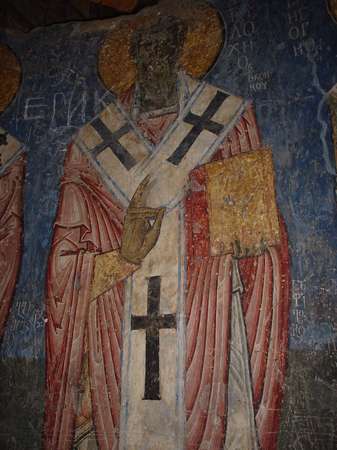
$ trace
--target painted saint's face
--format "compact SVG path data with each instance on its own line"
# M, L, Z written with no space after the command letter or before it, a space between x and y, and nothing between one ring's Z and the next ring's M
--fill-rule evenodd
M141 78L153 79L160 78L164 78L171 72L176 69L178 54L177 43L174 38L175 37L168 35L164 29L162 33L149 34L143 37L140 42L138 47L137 64L138 72Z
M147 112L165 108L176 108L178 104L177 82L179 54L182 48L184 34L180 25L176 22L174 18L162 18L155 24L152 27L138 31L134 38L133 56L137 67L137 79L139 88L140 112Z
M136 59L137 71L137 77L140 88L140 107L142 112L171 107L178 104L177 87L177 77L178 69L177 65L180 47L175 36L164 28L162 31L150 32L148 31L141 35L137 45Z

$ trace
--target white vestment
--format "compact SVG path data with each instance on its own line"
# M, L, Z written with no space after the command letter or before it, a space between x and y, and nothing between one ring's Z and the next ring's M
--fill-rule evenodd
M81 130L75 140L75 144L89 157L115 196L127 207L134 192L145 176L151 175L151 182L146 204L152 207L167 207L158 241L136 272L126 280L126 290L123 341L120 437L119 450L183 450L185 439L185 415L184 392L185 362L185 316L186 266L183 198L188 188L188 175L195 167L208 162L241 116L247 105L245 101L205 82L197 82L181 75L180 82L180 110L178 116L157 146L151 145L137 128L132 117L116 99L101 114ZM240 297L240 279L237 267L234 263L232 319L231 317L231 342L229 376L228 428L225 450L254 450L258 448L252 399L252 393L246 335ZM176 314L176 328L160 329L160 400L144 400L146 340L145 330L131 330L131 316L146 316L148 301L148 280L152 277L160 277L160 314ZM198 130L192 122L198 117L204 120L203 128ZM107 139L107 128L114 137L109 145ZM191 145L186 153L186 144ZM123 160L122 154L128 158Z

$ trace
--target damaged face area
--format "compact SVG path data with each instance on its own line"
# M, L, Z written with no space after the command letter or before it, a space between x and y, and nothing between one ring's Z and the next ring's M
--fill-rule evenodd
M137 46L137 57L136 62L137 66L140 70L140 72L147 71L149 76L158 76L168 70L176 69L177 64L180 52L180 43L177 38L178 37L170 33L171 29L164 29L160 30L156 28L153 30L149 29L147 33L142 34Z
M132 41L132 55L137 68L137 80L140 87L140 104L143 111L162 108L169 107L177 103L177 94L176 89L179 57L183 44L185 33L185 28L182 22L172 16L158 19L158 22L150 27L141 29L134 33Z

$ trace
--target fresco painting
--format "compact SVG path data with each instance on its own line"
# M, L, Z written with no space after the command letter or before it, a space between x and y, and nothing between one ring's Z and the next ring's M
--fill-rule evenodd
M271 150L263 150L252 104L189 76L179 64L184 44L189 44L184 16L176 16L163 15L157 22L140 24L131 34L129 56L136 68L134 83L113 100L101 114L79 131L67 153L49 264L47 287L47 409L46 448L71 448L71 439L75 427L75 445L82 449L85 440L96 440L97 449L117 448L119 438L124 441L123 448L222 448L227 440L227 448L275 448L285 368L288 322L289 274L286 232L275 203ZM117 61L104 45L100 60L102 77ZM200 20L217 21L214 13L196 15ZM150 426L161 422L159 434ZM186 419L186 431L180 430Z
M0 249L0 270L1 274L0 295L0 340L3 335L17 279L21 259L22 215L22 192L24 180L24 165L23 146L4 129L0 128ZM7 46L0 45L0 58L3 64L0 70L0 114L8 106L17 92L21 77L21 71L19 63L15 55Z
M305 347L304 326L297 315L304 290L298 288L303 267L296 242L298 219L293 207L298 193L279 188L285 176L291 185L294 159L283 138L294 123L280 121L286 107L296 116L296 92L290 101L273 95L276 69L270 60L257 71L250 53L255 46L256 15L235 22L235 17L255 10L251 2L223 5L221 1L163 1L134 15L86 24L57 25L42 31L60 37L54 48L35 31L26 54L24 40L10 36L22 56L22 67L6 44L0 47L5 69L0 69L0 109L6 113L0 124L0 265L3 274L0 285L0 334L4 336L1 351L3 366L2 384L10 391L20 378L12 374L17 360L30 360L37 368L25 367L27 377L36 370L44 375L37 379L29 401L22 402L23 422L6 423L3 441L8 448L43 448L47 450L258 450L334 448L335 430L331 431L321 448L320 432L300 435L299 442L309 436L312 447L288 441L297 434L292 428L299 416L293 402L295 353ZM329 220L323 232L327 243L326 253L335 247L332 236L337 222L334 198L337 103L336 89L320 88L323 100L318 109L330 127L317 131L329 162ZM290 51L296 59L300 48L317 71L311 43L289 31ZM50 52L52 68L41 74L34 61L41 45ZM304 13L292 14L297 6L289 0L285 11L290 25L305 34L305 26L298 25ZM74 39L77 45L67 70L63 70L62 61L66 40ZM31 436L29 429L29 402L37 410L38 425ZM324 18L333 25L334 3L328 2ZM302 182L306 171L300 167L295 174ZM83 73L75 66L83 53ZM320 165L322 156L312 152L312 159ZM30 325L28 315L38 317L38 324ZM19 308L32 295L26 312ZM324 259L324 251L316 253L320 265ZM24 95L25 69L29 96ZM61 90L64 85L72 93L67 97ZM310 91L305 99L311 102L315 95ZM316 113L303 119L309 125ZM23 439L14 429L22 427ZM332 260L327 270L335 271ZM337 80L329 77L331 87ZM88 91L94 100L89 104Z

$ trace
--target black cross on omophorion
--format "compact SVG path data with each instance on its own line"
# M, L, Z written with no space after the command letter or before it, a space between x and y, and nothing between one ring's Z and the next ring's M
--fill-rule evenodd
M173 314L159 315L160 297L160 288L161 280L159 276L155 276L148 279L148 293L147 316L131 316L131 330L146 330L146 354L145 356L146 362L145 381L144 400L160 400L160 382L159 359L159 330L176 328L176 316Z
M129 171L137 162L129 152L122 145L119 141L119 139L130 131L131 127L129 124L126 124L116 131L112 133L109 129L99 117L92 121L90 125L91 125L102 138L103 142L97 145L92 151L93 155L96 157L108 147L110 147L112 151L119 160L124 166Z
M184 122L193 125L193 127L174 152L167 160L171 163L177 166L179 164L203 130L207 130L216 135L220 135L224 128L224 126L212 120L211 119L229 95L223 92L218 91L203 114L199 116L193 113L189 112L184 119Z
M8 138L8 132L4 131L2 132L0 132L0 146L1 146L4 145L2 146L8 145L7 136Z

